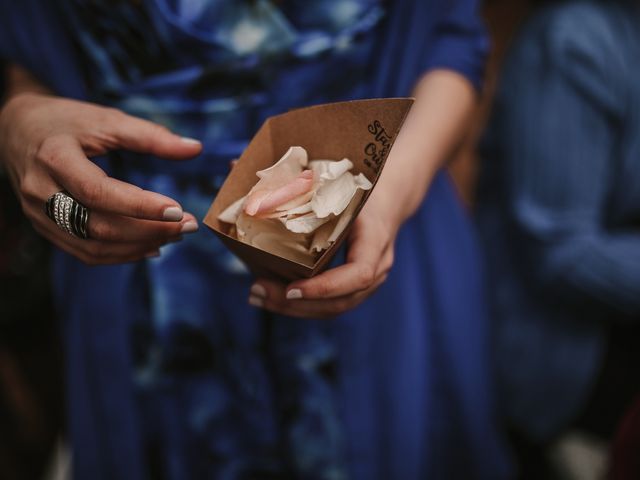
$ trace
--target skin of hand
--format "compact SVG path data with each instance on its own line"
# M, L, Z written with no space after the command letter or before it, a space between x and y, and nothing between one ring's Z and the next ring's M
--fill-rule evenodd
M90 265L128 262L158 255L161 246L197 230L198 224L194 216L184 212L175 200L107 176L90 158L118 149L150 154L173 160L187 159L200 154L202 146L198 141L183 138L156 124L127 115L117 110L49 95L45 88L18 67L10 67L8 77L7 101L0 111L0 161L7 172L25 213L37 231L57 246ZM44 206L49 196L64 189L91 211L88 227L90 240L78 239L61 230L45 215Z
M446 70L435 70L422 77L415 90L415 102L394 144L377 185L356 220L347 240L348 249L346 263L309 279L294 282L288 285L265 279L258 279L251 289L248 303L284 315L303 318L331 318L354 308L375 292L386 279L393 265L395 238L401 226L417 209L423 200L434 176L465 138L476 102L476 94L472 85L460 74Z

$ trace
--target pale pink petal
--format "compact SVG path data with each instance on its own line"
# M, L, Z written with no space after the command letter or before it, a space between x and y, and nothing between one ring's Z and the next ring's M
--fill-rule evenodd
M332 219L320 227L314 232L310 249L312 253L322 252L331 246L331 242L328 241L335 228L336 224L338 220L338 217L328 217Z
M328 222L332 219L331 217L319 218L312 212L286 220L285 225L288 230L295 233L302 233L306 234L311 233L324 224Z
M298 175L308 163L308 156L306 150L303 148L298 146L294 146L289 148L287 152L282 156L280 160L270 167L266 169L257 172L256 174L260 179L277 178L287 177L288 179Z
M314 261L313 255L310 254L307 248L309 241L307 236L300 234L295 234L287 230L280 222L272 220L267 220L249 216L245 214L241 214L238 219L237 224L238 240L273 254L307 265L311 266Z
M353 168L353 163L346 158L340 161L326 160L314 160L309 163L309 167L313 170L316 175L318 182L322 183L323 180L334 180L336 179Z
M349 205L338 219L335 227L328 240L331 244L335 242L349 224L357 208L360 204L363 196L364 196L364 190L358 190L358 191L351 201Z
M281 212L285 212L290 215L289 211L296 209L305 204L309 203L312 198L314 193L313 189L308 192L304 194L297 197L289 202L279 206L277 210ZM316 179L314 174L314 183Z
M278 188L271 190L256 190L248 195L244 209L246 214L252 216L273 212L279 206L291 201L297 197L310 191L313 186L313 172L309 170L303 172L296 178L292 181Z
M340 215L349 204L358 190L369 190L373 186L361 173L355 178L350 172L346 172L334 180L325 180L321 187L317 190L312 201L312 206L313 210L319 218L323 218L329 215Z
M252 241L251 245L265 251L307 266L313 266L315 260L315 256L309 253L304 245L291 240L285 235L268 232L256 234Z
M228 207L218 216L218 220L227 223L234 224L237 220L239 216L242 211L242 207L246 197L243 197L233 203Z
M312 205L310 200L309 202L308 202L297 207L280 213L286 214L286 216L290 216L308 214L306 213L312 212Z
M364 190L358 190L347 207L340 216L329 222L317 229L312 240L310 252L321 252L331 247L349 224L355 211L359 205L364 194Z

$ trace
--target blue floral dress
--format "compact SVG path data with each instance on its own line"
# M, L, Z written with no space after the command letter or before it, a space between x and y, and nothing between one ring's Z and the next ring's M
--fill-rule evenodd
M76 475L82 479L337 479L500 478L508 475L499 436L494 426L485 315L478 257L472 232L444 173L435 179L427 201L398 237L396 263L387 283L362 306L329 323L274 316L246 304L252 277L210 232L203 231L163 248L161 258L127 265L88 268L62 252L56 256L54 286L65 324L69 387L69 414ZM267 116L300 106L348 99L409 94L412 85L428 68L452 68L478 84L485 45L473 1L291 0L152 0L140 1L60 0L47 7L28 1L18 7L0 1L7 20L0 42L4 57L24 64L61 94L112 106L165 125L182 135L203 139L204 151L197 159L180 164L121 151L97 160L111 175L175 198L187 210L202 219L230 167ZM28 28L38 32L35 42L23 41Z

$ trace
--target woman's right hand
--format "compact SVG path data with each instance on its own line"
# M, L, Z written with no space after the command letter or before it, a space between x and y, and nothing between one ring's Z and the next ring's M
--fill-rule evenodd
M8 173L25 213L37 231L61 249L91 265L129 262L156 255L160 247L186 233L194 232L199 227L193 216L183 212L179 204L170 198L109 177L89 157L101 155L111 150L128 150L174 160L188 159L200 153L202 144L194 140L182 138L156 124L130 116L116 110L73 100L64 99L42 94L22 93L10 99L0 111L0 160ZM91 211L88 226L89 240L75 238L62 230L46 216L44 206L51 195L64 189Z

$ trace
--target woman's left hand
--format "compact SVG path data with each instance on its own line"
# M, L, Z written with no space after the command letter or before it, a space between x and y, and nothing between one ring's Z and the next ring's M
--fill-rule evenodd
M346 263L309 279L294 282L288 285L264 279L258 279L251 289L249 303L280 314L303 318L331 318L354 308L375 292L380 285L385 281L394 261L394 243L398 228L376 201L375 191L356 219L347 240L348 246Z

